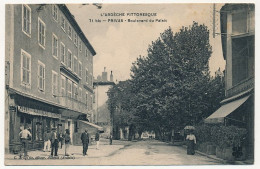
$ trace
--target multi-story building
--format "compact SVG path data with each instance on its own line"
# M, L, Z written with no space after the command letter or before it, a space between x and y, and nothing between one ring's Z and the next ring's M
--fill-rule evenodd
M109 111L107 103L108 97L107 93L110 87L111 88L115 84L113 80L113 75L111 70L110 79L108 80L106 69L104 67L104 72L102 72L102 76L98 76L97 78L98 79L94 81L94 93L95 93L93 113L93 123L94 123L103 127L105 133L102 135L106 137L109 136L112 128L111 123L110 111Z
M247 129L248 133L245 145L247 149L248 157L253 159L254 149L254 80L255 40L255 8L254 4L226 4L221 8L220 13L222 43L223 55L226 61L225 76L225 99L221 102L222 106L204 121L208 123L223 123L226 125L234 125L245 128Z
M32 133L32 139L29 143L29 149L41 148L43 145L43 133L49 130L53 127L57 127L59 132L69 128L71 132L72 141L75 141L78 128L78 120L87 120L90 116L92 110L93 86L93 57L96 53L67 7L62 4L45 5L39 4L13 4L11 5L6 5L6 40L5 45L6 53L6 78L5 129L5 147L7 151L14 152L20 149L19 133L21 127L28 125Z

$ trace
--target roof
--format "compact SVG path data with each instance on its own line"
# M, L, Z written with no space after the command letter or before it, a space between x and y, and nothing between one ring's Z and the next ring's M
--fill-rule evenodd
M64 4L58 4L58 5L60 9L64 14L70 23L74 28L78 35L86 46L88 47L93 56L96 55L96 52L86 37L76 21L74 17L70 12L66 5Z
M105 85L103 86L108 85L115 85L115 83L110 81L97 81L92 83L94 84L92 85L96 86L100 86Z

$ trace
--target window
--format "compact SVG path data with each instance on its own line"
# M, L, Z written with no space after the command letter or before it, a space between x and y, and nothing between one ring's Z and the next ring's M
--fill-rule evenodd
M57 60L58 56L58 39L56 35L54 34L53 33L52 40L52 52L53 58L54 56Z
M85 104L88 105L88 93L86 91L85 98Z
M45 46L45 24L39 17L38 20L38 42L40 46L44 48Z
M66 78L62 75L61 76L61 95L64 96L66 95L65 89L66 85L65 87L66 82Z
M85 49L85 56L88 57L88 49Z
M72 69L72 54L70 50L68 50L68 59L67 57L68 61L68 68L71 69Z
M90 110L94 109L93 108L93 98L91 94L90 102L91 100L90 104L89 108L90 106Z
M68 79L68 97L70 97L71 99L72 95L72 81Z
M91 73L89 79L89 83L92 87L93 86L92 83L92 81L93 77Z
M78 77L82 77L82 64L79 60L79 66L78 67L79 71L78 75L80 76Z
M45 66L42 62L38 61L38 89L43 92L45 89Z
M88 69L86 69L85 72L86 83L88 84Z
M78 38L76 32L74 34L74 43L77 47L78 43Z
M22 84L28 86L28 88L31 84L31 55L30 55L26 52L22 50L21 51L21 70L22 68L21 73L21 80Z
M61 52L60 50L61 57L61 61L64 65L66 63L65 60L65 46L61 41L61 47L60 48Z
M53 71L52 72L52 94L56 96L57 96L58 92L58 76L57 72Z
M232 84L233 86L237 84L246 79L254 76L254 51L255 51L254 47L255 45L254 40L254 36L244 36L246 37L236 38L232 38Z
M73 85L73 95L74 99L76 99L77 101L78 97L78 91L77 84L75 82Z
M55 21L58 21L58 7L55 5L53 5L52 15Z
M74 56L73 66L73 70L77 75L78 73L78 69L77 71L78 65L77 58L78 57Z
M82 43L80 39L79 41L79 47L80 53L82 50Z
M31 8L27 5L22 5L22 31L27 35L30 37L31 33Z
M82 88L79 88L78 97L79 101L82 101Z
M68 35L71 40L72 38L72 29L70 25L68 27Z
M255 30L255 15L254 11L250 11L244 10L245 11L236 12L232 13L232 35L239 35L247 33L254 32Z
M64 17L65 16L61 16L61 27L65 33L65 25L66 21Z

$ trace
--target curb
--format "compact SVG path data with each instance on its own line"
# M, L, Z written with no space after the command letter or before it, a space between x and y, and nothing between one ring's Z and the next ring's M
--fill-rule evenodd
M239 165L252 165L252 164L244 162L245 161L230 161L219 158L214 155L210 155L199 151L197 150L195 150L196 153L200 155L205 156L211 159L213 159L220 162L224 164L228 164ZM183 145L182 146L183 148L187 148L187 146Z

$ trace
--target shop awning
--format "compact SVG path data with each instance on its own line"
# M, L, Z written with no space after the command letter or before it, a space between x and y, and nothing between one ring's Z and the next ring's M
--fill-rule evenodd
M84 124L89 128L93 128L97 130L102 132L103 131L104 131L103 127L97 125L86 121L80 120L78 121Z
M53 118L59 118L57 119L61 118L61 114L54 113L41 110L30 108L22 106L17 106L18 111L22 113L25 113L31 115L37 116L41 116Z
M207 118L203 121L206 123L222 123L224 122L224 118L234 111L244 103L250 96L250 95L239 99L226 104L221 106L221 107Z

